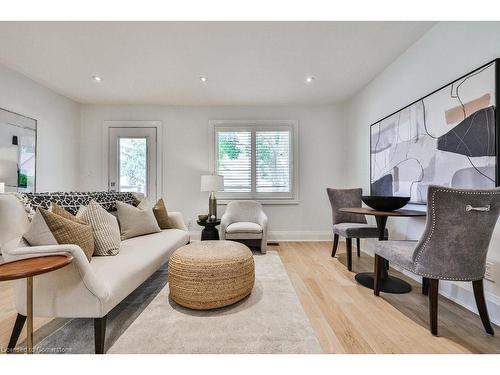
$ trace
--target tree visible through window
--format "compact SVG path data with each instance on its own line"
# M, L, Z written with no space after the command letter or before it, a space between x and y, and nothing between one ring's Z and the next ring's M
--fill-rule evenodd
M293 194L292 187L292 179L293 173L291 151L292 153L292 132L290 128L272 128L266 129L246 127L242 128L235 127L231 128L215 129L216 161L216 173L224 176L224 192L233 193L245 193L240 197L259 198L271 197L286 198L291 198Z
M119 138L119 163L120 185L120 191L127 192L138 192L146 194L147 190L147 142L146 138Z

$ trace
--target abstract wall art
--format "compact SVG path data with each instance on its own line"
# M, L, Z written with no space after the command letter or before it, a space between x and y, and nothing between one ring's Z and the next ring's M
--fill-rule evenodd
M499 177L498 142L499 134L497 114L497 81L499 62L495 60L467 74L396 112L371 125L370 131L371 195L402 196L411 196L410 203L426 204L428 186L432 184L460 188L490 188L498 186Z

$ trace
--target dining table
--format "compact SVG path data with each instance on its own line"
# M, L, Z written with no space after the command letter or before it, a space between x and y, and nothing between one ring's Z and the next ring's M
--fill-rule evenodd
M392 211L375 210L375 209L364 207L349 207L347 208L340 208L339 211L345 213L374 216L376 221L378 232L378 240L381 241L388 240L385 235L385 231L388 217L401 218L407 217L405 218L426 217L426 211L413 210L407 209L400 209ZM382 271L381 284L380 290L387 293L399 294L411 292L411 285L405 281L397 277L388 275L389 263L386 261ZM373 289L374 285L374 272L362 272L356 274L355 277L356 281L367 288Z

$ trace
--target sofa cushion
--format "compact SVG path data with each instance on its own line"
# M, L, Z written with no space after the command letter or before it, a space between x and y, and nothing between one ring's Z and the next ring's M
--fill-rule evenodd
M123 240L152 233L160 232L160 228L153 213L152 207L144 209L120 202L116 202L119 224L120 224L121 238ZM140 206L143 204L142 201Z
M96 201L92 200L87 207L80 207L76 217L91 225L95 243L94 255L104 256L115 255L118 253L120 245L120 230L117 219L116 217L109 213L101 206Z
M173 251L189 242L189 234L184 231L176 229L171 229L160 232L128 239L121 242L119 253L111 259L108 257L94 257L90 265L99 279L106 283L111 295L110 299L104 303L108 306L113 307L134 290L156 271L162 264L166 262Z
M251 222L237 222L230 224L226 229L226 233L234 234L235 233L262 233L262 228L259 224Z
M57 245L58 243L53 234L39 210L37 210L30 223L26 231L23 235L23 237L27 242L31 246Z

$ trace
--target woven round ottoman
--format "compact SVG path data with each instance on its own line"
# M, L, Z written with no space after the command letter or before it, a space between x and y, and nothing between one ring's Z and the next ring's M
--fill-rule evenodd
M168 277L170 296L177 304L193 309L200 310L212 309L230 305L244 298L250 294L254 284L255 276L254 261L252 253L248 247L240 243L231 241L198 241L182 247L175 251L169 260Z

